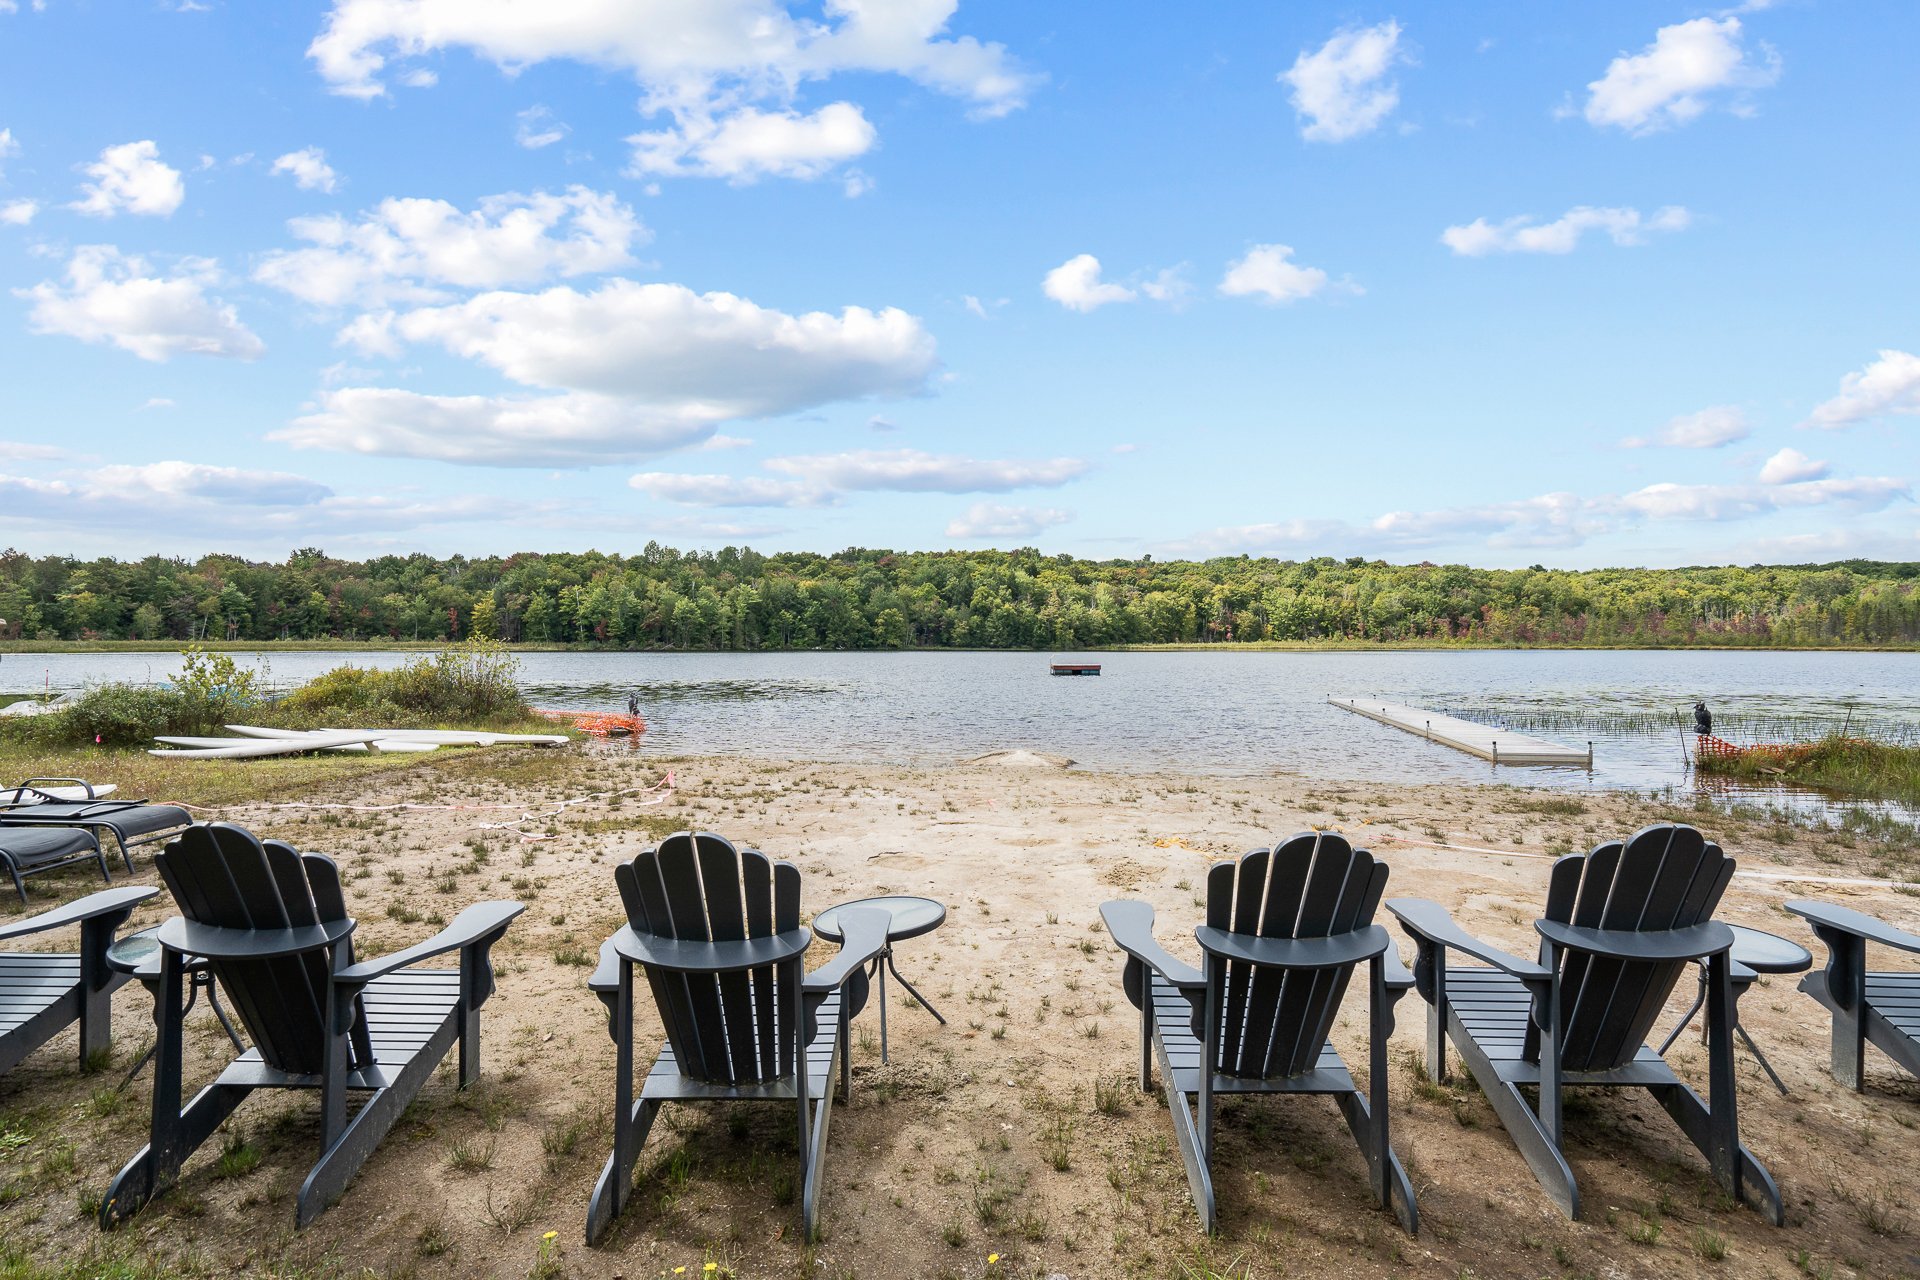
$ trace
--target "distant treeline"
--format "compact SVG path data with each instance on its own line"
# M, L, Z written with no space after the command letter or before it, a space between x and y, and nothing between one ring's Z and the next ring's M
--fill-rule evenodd
M156 557L130 562L0 553L0 636L38 640L436 640L496 637L504 641L727 650L928 646L1057 649L1160 643L1343 641L1571 645L1859 646L1920 644L1920 564L1851 561L1820 565L1591 570L1494 570L1347 559L1080 560L1028 550L907 553L854 548L830 556L735 549L683 553L651 543L638 555L518 554L503 558L390 556L354 563L307 548L276 565L215 554L192 562Z

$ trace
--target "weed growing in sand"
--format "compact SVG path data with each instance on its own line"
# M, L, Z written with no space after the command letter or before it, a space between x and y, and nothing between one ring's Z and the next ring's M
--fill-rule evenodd
M1093 1098L1095 1110L1101 1114L1112 1117L1124 1114L1129 1108L1131 1089L1130 1084L1124 1075L1105 1078L1096 1078L1093 1085Z
M1056 1171L1063 1172L1071 1171L1074 1133L1077 1127L1076 1122L1069 1117L1062 1115L1051 1119L1042 1130L1042 1140L1050 1164Z
M496 1149L496 1141L490 1137L484 1141L470 1138L457 1140L448 1147L447 1166L456 1173L469 1174L492 1168Z
M237 1131L228 1135L223 1144L221 1153L214 1167L214 1177L221 1179L233 1179L242 1177L257 1167L262 1157L260 1149L248 1142L244 1134Z

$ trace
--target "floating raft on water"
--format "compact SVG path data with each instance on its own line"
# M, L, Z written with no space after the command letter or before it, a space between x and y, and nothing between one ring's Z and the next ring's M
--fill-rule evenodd
M1052 663L1050 667L1050 674L1054 676L1099 676L1101 672L1101 664L1077 663Z
M1583 750L1402 704L1391 703L1371 698L1328 698L1332 705L1502 765L1572 765L1590 768L1592 763L1591 743Z

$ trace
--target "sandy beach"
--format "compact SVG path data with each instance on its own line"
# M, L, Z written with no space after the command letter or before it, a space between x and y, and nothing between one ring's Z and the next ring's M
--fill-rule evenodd
M1906 1275L1920 1272L1913 1138L1920 1088L1870 1049L1868 1091L1848 1094L1827 1075L1827 1015L1786 978L1766 979L1744 998L1741 1016L1792 1092L1780 1098L1744 1049L1737 1054L1744 1139L1785 1193L1787 1229L1724 1201L1698 1155L1650 1098L1613 1092L1580 1094L1567 1122L1586 1212L1571 1223L1554 1209L1463 1070L1442 1085L1418 1069L1426 1009L1415 994L1401 1002L1391 1050L1394 1141L1418 1192L1424 1229L1412 1239L1370 1201L1361 1157L1326 1099L1240 1098L1224 1104L1216 1169L1223 1230L1200 1234L1164 1102L1136 1085L1137 1027L1097 906L1119 896L1154 904L1161 943L1190 961L1207 865L1309 827L1338 829L1391 862L1390 896L1432 897L1497 944L1528 954L1551 859L1660 820L1694 821L1742 862L1720 915L1818 946L1783 901L1817 895L1920 928L1920 899L1884 886L1821 884L1817 878L1911 875L1911 851L1618 793L1579 797L1515 787L1396 786L1073 771L1037 756L920 769L653 756L603 748L444 755L313 792L306 803L504 808L339 809L242 805L205 813L340 859L367 955L418 940L472 901L516 897L529 907L495 951L500 987L484 1013L485 1078L462 1094L443 1070L333 1211L296 1235L291 1195L313 1158L319 1121L312 1097L254 1097L188 1165L181 1184L122 1232L102 1238L89 1211L115 1169L144 1142L149 1074L118 1094L112 1087L151 1036L149 997L135 984L115 997L116 1068L78 1074L72 1032L0 1079L0 1207L7 1245L42 1264L124 1257L176 1268L124 1275L528 1276L550 1231L551 1276L698 1276L709 1262L738 1277L1323 1275L1404 1276ZM801 1242L789 1112L783 1107L668 1107L644 1151L636 1203L602 1249L582 1243L586 1201L609 1144L614 1050L585 978L599 942L623 921L610 870L667 831L708 828L799 864L806 912L881 892L925 894L948 904L944 927L898 948L899 967L948 1018L946 1027L893 993L890 1065L881 1064L875 1009L856 1022L852 1103L833 1110L821 1242ZM208 1079L228 1045L203 1006L189 1020L189 1084ZM1362 1075L1365 994L1353 991L1332 1037ZM1706 1050L1689 1034L1670 1059L1704 1093ZM89 890L71 875L35 882L36 909ZM641 1000L641 1042L649 1055L661 1040L651 1002ZM1659 1028L1663 1035L1695 992L1683 979ZM173 914L163 894L130 927ZM157 882L148 856L136 882Z

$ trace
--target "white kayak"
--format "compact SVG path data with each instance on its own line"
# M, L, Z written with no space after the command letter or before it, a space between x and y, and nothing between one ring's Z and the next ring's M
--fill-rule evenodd
M198 749L225 748L249 745L264 741L294 743L313 734L301 734L273 738L156 736L156 741L174 746ZM382 752L414 753L438 750L437 744L384 739L368 742L352 742L341 745L323 745L316 749L339 752Z
M222 745L169 750L151 749L147 754L158 757L182 759L237 759L270 757L367 744L378 740L381 735L377 732L357 733L328 732L296 735L290 738L224 740Z
M384 741L405 741L438 745L461 745L484 746L512 744L563 747L570 740L564 735L501 733L485 731L406 729L367 730L338 730L328 729L321 732L366 734ZM297 731L240 725L225 725L227 729L235 733L257 738L283 738L303 736Z
M33 794L22 798L30 803L35 795L61 801L81 802L106 798L117 792L117 784L95 784L90 789L82 786L34 786L30 789ZM0 799L9 799L15 796L15 788L0 789Z

